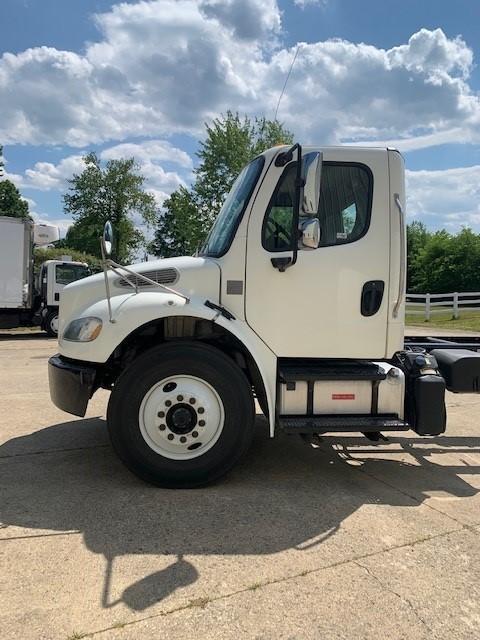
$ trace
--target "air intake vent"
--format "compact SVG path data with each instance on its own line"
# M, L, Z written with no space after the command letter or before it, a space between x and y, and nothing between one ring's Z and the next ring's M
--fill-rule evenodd
M160 284L169 285L176 283L179 278L179 272L173 268L166 268L168 269L163 269L139 272L144 276ZM122 278L116 281L116 285L122 287L127 287L131 288L131 284L129 282L141 288L154 286L140 278L129 274L128 279Z

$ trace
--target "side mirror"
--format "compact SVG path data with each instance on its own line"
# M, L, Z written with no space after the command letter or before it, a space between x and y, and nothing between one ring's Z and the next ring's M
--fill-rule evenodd
M301 221L299 227L302 234L301 238L302 246L314 249L318 248L320 241L320 224L318 218L310 218L303 221Z
M106 257L110 256L112 252L113 242L113 228L111 222L107 221L105 224L103 233L102 242L102 246L103 252Z
M302 198L300 203L302 212L301 215L308 216L317 216L320 196L321 175L322 161L323 157L321 152L312 152L304 155L302 163L302 176L304 184Z

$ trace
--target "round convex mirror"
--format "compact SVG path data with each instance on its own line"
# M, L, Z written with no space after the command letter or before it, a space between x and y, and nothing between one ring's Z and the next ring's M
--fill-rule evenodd
M103 239L103 245L104 251L107 256L111 255L113 243L113 228L111 222L107 221L104 226Z

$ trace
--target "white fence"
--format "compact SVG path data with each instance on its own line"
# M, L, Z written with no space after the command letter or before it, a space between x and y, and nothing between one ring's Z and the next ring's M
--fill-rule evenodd
M425 320L430 320L432 313L441 312L445 313L451 310L453 318L458 318L461 311L476 311L480 312L480 292L453 292L455 293L429 294L406 294L406 315L414 314L423 315Z

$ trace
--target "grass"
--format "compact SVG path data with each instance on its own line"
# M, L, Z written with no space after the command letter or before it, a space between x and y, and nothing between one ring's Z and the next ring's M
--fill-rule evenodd
M480 332L480 308L479 311L460 311L460 317L457 319L453 319L451 311L441 312L432 312L430 321L425 321L423 315L418 315L408 314L408 309L406 316L406 324L428 328L429 327L441 329L445 329L446 335L450 329L458 330L467 330Z

